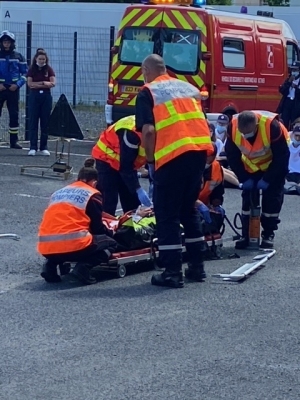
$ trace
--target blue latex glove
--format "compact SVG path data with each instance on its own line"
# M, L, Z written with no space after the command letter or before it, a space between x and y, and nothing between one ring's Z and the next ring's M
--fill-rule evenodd
M262 179L260 179L257 184L257 189L259 190L263 190L263 191L267 189L269 187L269 183L268 183Z
M223 207L221 206L218 206L214 207L214 210L219 213L222 214L223 217L225 217L225 211Z
M254 188L254 184L255 184L253 179L249 179L245 181L242 185L242 189L248 191L252 190Z
M136 192L138 196L140 203L145 206L148 207L152 206L151 200L149 198L146 192L142 187L138 188Z
M154 180L154 174L155 170L154 167L155 169L154 163L150 163L152 164L148 164L148 172L149 176L152 181Z
M210 224L212 222L210 214L209 209L206 205L202 204L201 204L197 207L202 216L206 223Z

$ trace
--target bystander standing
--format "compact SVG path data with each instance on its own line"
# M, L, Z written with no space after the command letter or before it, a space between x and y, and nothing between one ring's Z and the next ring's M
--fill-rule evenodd
M33 59L27 75L27 82L30 89L28 106L29 105L28 114L29 112L29 127L30 147L29 156L35 156L38 149L38 128L40 122L40 129L41 133L40 138L40 151L41 155L49 156L50 154L47 147L48 136L47 127L52 108L52 101L51 88L55 87L56 80L54 71L49 64L49 60L47 54L44 49L39 48L36 53Z

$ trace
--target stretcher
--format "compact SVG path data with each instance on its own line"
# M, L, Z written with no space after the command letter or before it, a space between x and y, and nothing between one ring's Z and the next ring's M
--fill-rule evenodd
M107 263L101 264L95 268L108 272L112 272L116 273L119 278L123 278L126 276L128 267L135 265L139 263L151 262L153 264L153 268L157 270L161 270L157 265L156 261L159 255L159 252L156 239L154 239L151 247L145 248L138 250L133 250L115 253L111 256ZM206 242L208 251L214 255L212 256L219 258L221 254L221 249L223 245L222 235L219 233L211 235L205 237ZM184 244L182 250L183 253L187 253Z
M215 278L219 278L223 281L237 282L241 281L245 279L256 270L261 267L271 258L276 254L276 250L265 249L259 254L255 256L251 262L246 263L231 273L229 274L215 274L211 276Z

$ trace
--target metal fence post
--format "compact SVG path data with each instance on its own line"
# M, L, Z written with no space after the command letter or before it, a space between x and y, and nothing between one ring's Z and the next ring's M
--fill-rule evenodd
M73 62L73 108L76 108L76 100L77 78L77 32L74 32L74 37Z
M28 66L31 64L32 41L32 21L27 21L26 40L26 59ZM29 106L28 102L29 98L29 89L27 84L26 86L26 90L25 109L25 141L29 140L29 114L28 112Z
M109 56L109 60L108 77L108 82L110 81L110 77L112 61L113 57L112 48L114 46L115 36L115 28L114 26L110 26L110 39L109 44L110 42Z

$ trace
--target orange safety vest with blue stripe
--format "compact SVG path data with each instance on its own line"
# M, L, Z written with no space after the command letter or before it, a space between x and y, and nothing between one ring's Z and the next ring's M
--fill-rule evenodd
M129 130L133 132L138 136L141 142L141 133L137 132L135 125L135 117L136 116L132 115L121 119L101 133L99 139L95 145L92 150L92 157L98 160L104 161L110 165L114 169L118 171L120 168L120 147L119 138L117 132L120 130ZM134 164L134 168L138 169L146 163L146 159L145 150L140 143L138 150L138 154Z
M43 255L62 254L78 251L87 248L92 242L92 235L89 231L90 219L86 213L86 208L91 196L100 192L83 182L78 181L58 190L52 194L48 207L45 211L39 228L37 249L39 253Z
M155 169L157 170L165 164L184 153L190 151L213 151L210 135L210 131L201 106L201 94L199 90L189 83L173 78L168 75L161 75L152 82L144 85L150 92L152 96L154 105L153 110L156 134L156 140L154 156L155 162Z
M265 112L255 112L258 119L258 133L252 146L238 129L238 115L234 115L232 119L232 140L240 150L242 154L241 158L244 164L245 169L250 173L254 173L258 171L262 171L265 172L268 168L273 158L271 149L270 130L270 126L273 120L277 119L278 115L269 112Z

